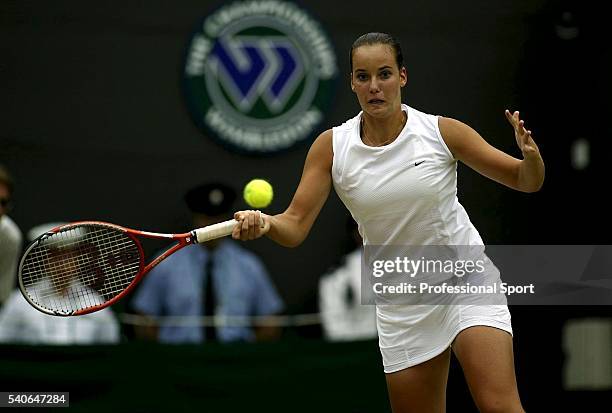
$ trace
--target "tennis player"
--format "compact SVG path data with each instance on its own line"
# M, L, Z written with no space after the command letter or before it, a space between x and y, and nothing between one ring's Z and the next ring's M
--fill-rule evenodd
M239 211L234 217L242 223L235 227L232 236L244 240L256 239L264 234L281 245L292 247L299 245L306 237L328 196L332 185L357 222L365 245L482 245L483 241L457 198L456 168L458 159L488 178L521 192L535 192L541 188L544 178L544 164L538 148L517 112L504 112L514 129L516 142L522 153L522 159L517 159L491 146L472 128L457 120L423 113L401 102L401 88L406 85L407 76L399 43L386 33L368 33L357 39L351 49L351 89L356 95L362 110L357 116L321 134L309 149L300 183L289 207L282 214L271 216L255 211ZM476 305L418 306L399 305L377 306L377 324L379 341L392 409L396 413L445 411L445 399L451 347L461 365L476 405L481 412L523 412L517 388L514 369L511 318L506 305ZM262 228L257 224L261 218L265 224Z

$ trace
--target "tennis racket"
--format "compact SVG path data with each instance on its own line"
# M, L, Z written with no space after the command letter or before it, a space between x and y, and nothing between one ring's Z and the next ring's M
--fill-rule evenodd
M202 243L217 238L229 235L238 221L233 219L180 234L165 234L134 230L105 222L91 221L77 222L57 227L41 235L28 246L20 262L18 276L20 290L27 301L36 309L47 314L59 316L75 316L91 313L110 306L130 292L149 271L172 254L189 245ZM166 239L177 241L162 254L145 264L145 257L140 238Z

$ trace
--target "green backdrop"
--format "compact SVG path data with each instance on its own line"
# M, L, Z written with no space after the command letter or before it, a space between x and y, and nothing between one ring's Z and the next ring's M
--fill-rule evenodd
M0 346L0 388L4 391L70 391L70 411L96 412L101 411L128 412L299 412L390 412L377 343L373 341L333 344L315 340L309 341L288 340L269 344L243 344L192 346L173 346L134 342L116 346L72 347L28 346Z

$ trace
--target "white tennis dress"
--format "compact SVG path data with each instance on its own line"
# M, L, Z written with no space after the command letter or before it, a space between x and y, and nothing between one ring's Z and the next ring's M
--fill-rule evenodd
M333 154L332 177L335 190L358 224L365 245L454 245L458 246L483 245L483 241L457 198L457 163L441 136L438 125L438 117L421 112L402 104L402 110L407 113L407 122L395 141L385 146L373 147L365 145L360 138L361 113L339 126L333 128ZM478 298L462 305L377 305L377 326L385 373L391 373L427 361L446 350L460 331L471 326L480 325L492 326L512 333L509 310L506 305L491 305L485 302L477 303ZM488 261L488 276L494 281L499 279L499 271Z

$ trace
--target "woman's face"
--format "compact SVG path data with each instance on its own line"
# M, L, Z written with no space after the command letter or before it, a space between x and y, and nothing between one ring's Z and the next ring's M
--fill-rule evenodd
M369 115L375 117L388 117L397 111L401 104L401 89L406 83L407 77L405 68L399 69L392 49L389 45L381 44L359 46L353 52L353 70L351 74L351 88L356 94L362 110Z

